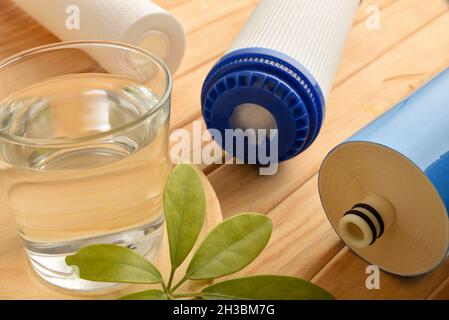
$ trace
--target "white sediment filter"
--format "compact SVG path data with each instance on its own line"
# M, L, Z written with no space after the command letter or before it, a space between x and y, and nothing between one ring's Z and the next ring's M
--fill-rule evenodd
M261 2L230 47L228 53L243 48L252 48L256 47L275 50L285 54L301 64L314 78L318 83L325 99L328 97L341 57L347 35L352 25L354 15L360 0L270 0Z
M34 0L12 0L38 22L63 41L90 40L100 40L119 41L138 46L160 57L168 66L172 73L176 71L183 57L185 49L185 36L183 28L179 21L174 16L155 4L148 0ZM79 9L80 27L66 24L71 13L78 14L70 10L74 8ZM104 67L106 58L102 55L101 60ZM88 52L95 58L96 53ZM106 68L112 67L107 62Z
M210 72L204 84L202 93L203 113L208 127L222 131L228 128L278 129L279 161L287 160L300 153L312 143L318 134L323 120L325 104L333 83L347 36L360 0L262 0L225 55Z

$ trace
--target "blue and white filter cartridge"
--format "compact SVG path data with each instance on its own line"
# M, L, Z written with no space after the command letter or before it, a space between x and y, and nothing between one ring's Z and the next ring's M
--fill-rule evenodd
M344 45L360 0L262 0L227 52L214 66L205 80L202 91L202 109L204 118L208 128L225 138L227 129L254 129L257 133L257 129L277 129L276 135L262 141L257 140L256 144L269 144L275 137L278 144L278 156L276 160L283 161L292 158L310 146L320 131L325 111L325 106L340 59ZM246 155L242 157L238 155L234 144L223 144L224 139L215 139L231 154L248 162ZM250 143L255 140L248 139L245 143Z
M319 177L319 189L323 207L333 227L345 243L358 255L388 272L399 275L410 276L423 274L432 270L446 259L449 247L449 221L448 217L449 199L449 68L420 89L350 138L332 150L325 159L321 167Z

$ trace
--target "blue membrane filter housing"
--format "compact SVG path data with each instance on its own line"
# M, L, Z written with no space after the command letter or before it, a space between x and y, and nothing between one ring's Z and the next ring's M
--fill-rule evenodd
M388 272L405 276L424 274L434 269L447 257L449 245L449 221L448 217L449 195L449 68L423 87L331 151L322 164L319 176L319 188L323 207L331 223L339 235L352 250L372 264L376 265Z
M288 160L309 147L318 135L324 118L326 101L337 69L347 35L351 27L355 12L359 4L359 0L262 0L227 52L216 64L205 79L201 95L203 116L209 129L217 129L223 139L218 141L227 152L248 162L246 153L242 157L237 154L235 145L223 143L226 129L278 129L276 137L278 144L278 161ZM261 141L246 140L245 151L252 142L259 148L261 143L269 145L272 140L268 139Z

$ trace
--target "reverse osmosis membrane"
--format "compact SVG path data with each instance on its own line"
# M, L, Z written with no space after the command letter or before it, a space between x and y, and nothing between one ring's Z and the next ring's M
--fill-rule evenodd
M262 0L225 55L220 59L209 73L204 83L202 91L202 109L204 118L208 128L217 130L225 137L225 129L277 129L277 135L272 138L278 141L278 160L283 161L291 158L303 151L314 141L320 130L324 115L325 104L339 63L344 44L360 0ZM232 155L236 155L236 146L230 144L222 146ZM265 144L271 143L268 139L261 142Z
M332 225L344 242L358 255L388 272L405 276L419 275L430 271L436 267L447 257L449 246L449 96L447 92L449 85L449 68L423 87L350 138L332 150L322 164L319 176L319 189L323 206Z
M142 48L160 57L168 66L172 74L176 71L183 57L185 49L185 36L183 28L175 16L148 0L56 0L12 0L15 3L47 29L63 41L90 40L104 40L125 42ZM79 8L79 27L68 28L66 23L68 18L67 8ZM107 61L103 54L96 52L88 52L98 61L102 61L102 65L109 69L113 68L115 61Z

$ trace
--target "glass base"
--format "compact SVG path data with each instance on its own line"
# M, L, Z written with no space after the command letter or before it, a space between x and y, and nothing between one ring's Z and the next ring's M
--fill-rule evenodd
M66 256L76 253L80 248L94 244L115 244L127 247L146 257L148 260L153 261L159 253L163 234L163 217L156 222L134 229L117 233L79 240L54 244L37 243L24 240L25 244L25 248L30 262L36 274L46 282L54 286L64 289L81 293L89 293L101 290L110 290L120 285L116 283L109 283L88 281L79 278L72 267L66 265L65 260Z

